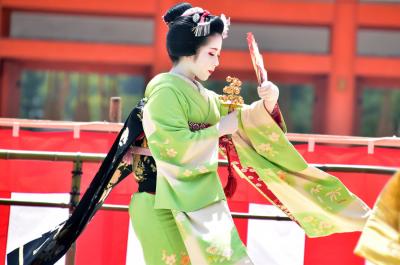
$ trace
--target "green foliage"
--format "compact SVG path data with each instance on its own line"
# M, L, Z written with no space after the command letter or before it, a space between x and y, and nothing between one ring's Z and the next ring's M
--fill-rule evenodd
M362 100L360 126L359 131L361 135L370 137L400 135L400 91L395 89L389 90L386 88L367 88L362 90L361 98ZM385 101L385 93L389 93L389 101ZM387 125L389 126L382 126Z
M314 90L311 86L302 84L277 84L279 87L281 92L279 101L282 111L284 117L287 123L288 129L289 132L302 133L313 133L312 123L313 119L314 103Z
M145 85L143 76L117 75L103 75L92 73L62 72L34 71L27 71L22 72L20 118L45 119L52 119L51 112L56 111L60 113L60 120L73 120L80 116L79 110L89 113L88 121L108 120L108 115L110 97L116 96L121 97L122 103L122 120L126 119L132 109L142 97L144 93ZM66 82L69 87L64 87Z
M43 72L26 71L22 74L21 81L21 94L23 95L20 100L20 112L22 117L27 118L35 118L40 117L43 113L42 109L43 105L43 98L40 93L43 88L43 83L45 79L45 76Z

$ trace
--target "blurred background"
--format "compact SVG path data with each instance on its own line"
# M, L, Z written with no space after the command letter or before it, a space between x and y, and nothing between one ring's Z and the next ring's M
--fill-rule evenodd
M78 122L109 120L110 97L121 97L123 121L143 95L147 82L158 73L169 71L171 64L166 52L165 41L167 29L161 18L165 11L180 1L164 0L0 0L0 157L0 260L0 265L5 263L5 254L51 229L70 215L69 209L10 205L7 199L68 203L80 187L82 196L98 169L102 159L94 161L83 157L89 153L106 154L115 139L120 123L102 123L90 129ZM238 77L243 81L242 94L247 104L257 100L256 79L247 46L246 33L253 32L262 53L269 77L280 89L279 103L290 132L288 136L299 152L311 164L338 164L354 168L351 172L330 171L371 207L390 176L400 164L400 141L398 137L376 138L384 136L400 136L400 0L194 0L191 5L204 7L214 14L224 14L231 18L230 35L224 42L219 66L205 86L221 94L227 75ZM293 265L371 265L352 253L361 233L355 232L310 239L295 223L235 218L235 223L256 264ZM140 246L131 227L127 211L99 211L78 240L67 262L63 258L58 264L98 265L119 264L144 264ZM231 211L273 216L282 214L245 181L240 180L235 195L228 201ZM132 175L110 193L105 203L127 205L137 186ZM76 155L73 162L52 156L59 151ZM30 153L32 158L12 157L7 153L21 150ZM219 167L222 184L226 181L227 167ZM60 123L37 120L71 121L61 129ZM50 152L49 158L37 160L42 151ZM357 166L379 168L368 173ZM362 137L343 137L343 135L366 136Z
M224 13L231 18L231 29L224 43L220 66L205 86L221 92L227 75L238 76L244 83L242 91L247 104L257 99L255 76L251 63L246 40L246 32L253 32L262 51L270 80L278 84L281 90L280 103L290 132L370 136L386 136L399 135L400 123L400 86L400 0L252 0L244 1L226 0L222 1L191 1L192 4L206 7L214 14ZM164 12L177 1L163 0L151 0L143 2L128 0L107 1L103 0L79 1L9 0L0 0L0 11L0 117L80 121L107 120L109 96L122 96L123 120L142 96L147 82L157 73L169 70L171 66L165 50L165 36L167 29L161 18Z

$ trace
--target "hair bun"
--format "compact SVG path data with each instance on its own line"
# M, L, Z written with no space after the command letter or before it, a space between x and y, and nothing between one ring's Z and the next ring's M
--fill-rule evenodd
M172 7L167 11L163 17L164 22L168 24L169 23L173 21L180 16L187 10L193 7L192 6L192 5L188 3L180 3Z

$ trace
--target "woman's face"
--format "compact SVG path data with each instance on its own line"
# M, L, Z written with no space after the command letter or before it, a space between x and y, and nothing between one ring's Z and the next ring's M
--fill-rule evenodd
M202 46L198 49L197 54L193 56L193 60L190 67L192 72L199 80L203 81L207 80L215 69L219 64L219 59L221 51L222 45L222 36L219 34L215 34L208 37L206 44Z

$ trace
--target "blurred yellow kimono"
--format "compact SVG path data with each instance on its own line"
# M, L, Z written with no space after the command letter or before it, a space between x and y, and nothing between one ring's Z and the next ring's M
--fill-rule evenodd
M380 194L373 209L372 213L367 222L354 252L377 265L396 265L400 264L400 171L398 171L390 180Z

